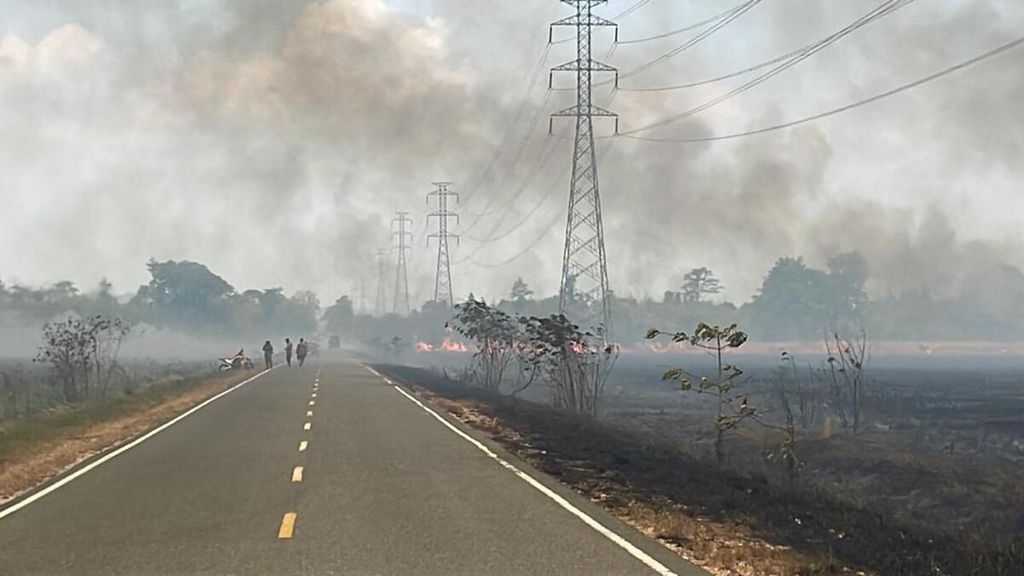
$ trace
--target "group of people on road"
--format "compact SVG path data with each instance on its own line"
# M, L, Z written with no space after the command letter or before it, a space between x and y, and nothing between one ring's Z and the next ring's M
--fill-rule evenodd
M308 344L302 337L294 347L294 353L299 366L303 365L308 353ZM262 348L264 355L266 368L269 369L273 367L273 360L274 348L270 340L267 340ZM292 366L293 346L292 340L286 337L284 346L285 358L288 366Z

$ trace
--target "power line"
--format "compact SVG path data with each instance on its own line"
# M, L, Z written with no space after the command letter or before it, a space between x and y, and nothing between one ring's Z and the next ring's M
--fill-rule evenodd
M617 21L634 13L645 6L651 0L639 0L620 13L608 19L611 21ZM561 40L550 42L553 44L561 44L575 41L575 37L569 37Z
M707 85L747 74L794 57L804 52L815 44L811 44L776 57L770 60L739 70L711 78L687 83L661 87L634 88L626 87L619 87L617 91L638 93L651 92L660 92L684 89Z
M938 79L1009 51L1024 44L1024 36L1015 40L975 57L922 78L868 98L830 110L810 116L780 124L748 131L718 136L686 138L659 138L628 135L623 135L623 137L644 141L659 142L673 142L692 143L725 140L767 133L792 127L842 113L889 97L914 88Z
M743 6L740 5L724 11L701 21L667 32L655 35L639 38L623 40L617 40L616 44L632 44L646 42L670 37L706 26L728 16Z
M544 170L548 166L555 155L552 153L557 145L554 140L548 140L545 144L540 160L523 180L520 186L511 198L501 206L495 209L494 213L499 213L500 217L491 228L486 237L475 237L467 234L466 237L474 241L485 243L494 242L497 238L492 236L496 230L508 215L514 203L519 199L529 186Z
M493 235L483 240L477 240L485 244L494 242L508 237L533 218L533 217L552 195L548 194L544 194L541 198L527 213L523 218L504 232ZM568 174L569 166L567 165L557 176L550 186L546 187L549 189L553 186L555 182L560 181ZM492 232L496 231L497 225Z
M483 268L500 268L512 263L531 251L551 232L562 219L562 215L558 212L553 219L549 222L533 241L517 254L506 260L498 263L487 263L473 262L474 265Z
M744 75L793 58L805 53L828 41L831 35L766 61L733 72L702 80L679 84L659 87L617 87L619 91L636 93L653 92L661 92L692 88L719 82L725 80ZM856 27L859 28L874 20L874 18Z
M560 212L553 221L542 230L534 240L521 251L512 257L500 263L494 264L478 263L474 261L474 265L485 268L500 268L517 260L530 251L539 243L541 239L551 231L561 218ZM614 141L610 141L598 155L598 160L602 162L614 144ZM528 217L504 234L509 235L532 218ZM551 187L566 174L564 170L556 180L552 182ZM547 195L535 209L542 205L547 197Z
M539 71L545 63L550 54L551 45L549 42L546 46L539 59L533 64L528 72L529 76L529 82L518 105L512 121L502 140L491 159L479 176L471 180L472 184L468 193L464 194L463 202L465 203L475 196L483 182L491 172L500 157L505 151L507 146L511 140L514 130L519 124L531 94L536 86L539 78ZM546 105L547 93L545 93L545 101L539 108L543 109Z
M526 190L528 186L547 166L557 145L553 140L570 140L566 136L556 136L552 139L550 138L541 152L539 163L535 164L513 196L506 202L500 206L477 215L477 220L495 213L501 214L499 219L494 223L486 238L475 237L471 235L463 234L467 239L486 244L507 236L523 223L518 224L508 231L497 236L491 236L510 213L510 208L522 195ZM607 106L614 97L614 92L608 99ZM610 138L605 136L595 137L604 140ZM565 176L567 169L562 171L561 176ZM536 211L531 208L531 212ZM469 258L464 258L461 262Z
M621 136L634 134L673 123L682 119L693 116L754 87L805 60L863 26L887 15L909 4L915 0L887 0L864 16L818 43L813 48L801 53L797 57L779 64L767 72L726 93L697 106L638 128L621 132Z
M631 70L620 74L619 78L627 78L641 73L669 59L694 46L723 28L744 14L763 0L747 0L746 2L734 8L724 17L713 25L682 44L654 59ZM610 82L603 82L595 85L602 85Z
M651 0L639 0L622 12L610 18L610 20L615 21L619 20L628 16L634 13L646 5Z
M523 158L530 141L533 137L537 126L550 96L550 92L546 92L541 105L537 107L531 120L528 126L525 138L517 149L509 166L510 170L515 168ZM480 213L476 214L471 222L464 228L464 233L472 230L489 212L496 198L494 195L489 195L487 200Z

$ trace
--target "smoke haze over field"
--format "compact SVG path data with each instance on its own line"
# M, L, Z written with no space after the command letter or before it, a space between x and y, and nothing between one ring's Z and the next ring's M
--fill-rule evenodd
M569 105L572 92L546 92L546 69L573 58L572 43L555 44L541 69L548 22L567 14L556 0L502 3L467 0L183 0L161 3L14 0L0 8L0 169L4 209L0 214L0 278L34 285L70 279L88 287L108 276L122 293L146 282L148 258L203 261L236 286L310 288L328 303L365 282L368 303L372 304L376 249L388 246L392 211L410 210L417 235L410 273L414 304L432 295L433 250L424 248L426 195L433 180L454 180L454 189L471 196L462 209L464 226L474 223L456 254L455 291L502 297L517 276L525 277L539 294L557 290L568 179L570 123L556 121L556 138L547 138L544 115ZM612 288L621 295L655 295L678 286L684 269L707 265L720 274L731 300L747 300L777 257L803 255L815 266L837 252L859 250L868 260L871 289L880 294L931 287L936 293L964 294L978 275L995 275L1001 263L1024 265L1019 225L1024 138L1024 52L1016 51L907 93L840 116L769 135L709 144L661 144L622 139L602 141L601 177ZM1024 27L1024 4L1010 0L962 0L947 2L916 2L863 29L759 88L649 136L722 135L809 115L893 88L1002 44ZM621 80L623 87L661 86L708 78L767 60L830 34L878 5L876 0L822 3L805 0L768 0L701 44L644 73ZM680 92L617 93L611 103L627 130L706 101L737 84L723 83ZM654 0L620 22L624 41L677 28L720 12L725 5L707 0ZM600 34L594 54L627 71L657 56L689 36L621 46L605 58L610 34ZM631 3L613 0L601 13L614 16ZM530 87L527 107L512 126L521 97ZM534 250L503 267L493 268L535 243ZM481 174L503 142L502 153L488 174ZM476 239L510 234L481 248Z

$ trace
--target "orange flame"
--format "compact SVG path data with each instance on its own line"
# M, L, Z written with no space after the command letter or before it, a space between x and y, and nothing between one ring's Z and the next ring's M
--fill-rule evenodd
M447 332L442 343L440 349L444 351L457 352L467 352L468 348L464 343L454 340L450 328Z
M439 351L464 353L469 351L465 343L455 340L452 329L448 328L442 342L438 347L430 343L421 341L415 344L415 349L419 352L435 352Z

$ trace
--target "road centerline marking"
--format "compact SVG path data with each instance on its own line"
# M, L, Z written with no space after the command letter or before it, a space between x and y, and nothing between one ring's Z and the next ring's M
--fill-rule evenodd
M302 440L299 444L298 450L299 452L303 452L307 449L308 445L308 441Z
M636 546L578 508L563 497L511 463L501 457L484 444L462 431L436 412L389 379L371 367L365 366L369 371L382 379L400 393L457 435L471 444L495 461L577 518L644 564L660 576L678 576L677 574Z
M308 432L311 428L311 422L306 422L304 425L303 429Z
M291 539L293 535L295 523L298 513L290 512L285 514L282 519L278 534L278 539Z
M294 483L300 483L303 481L303 477L304 467L302 466L295 466L290 480Z
M313 411L311 410L307 410L306 415L308 417L312 417L313 415Z
M310 400L308 405L311 406L315 406L315 400Z

